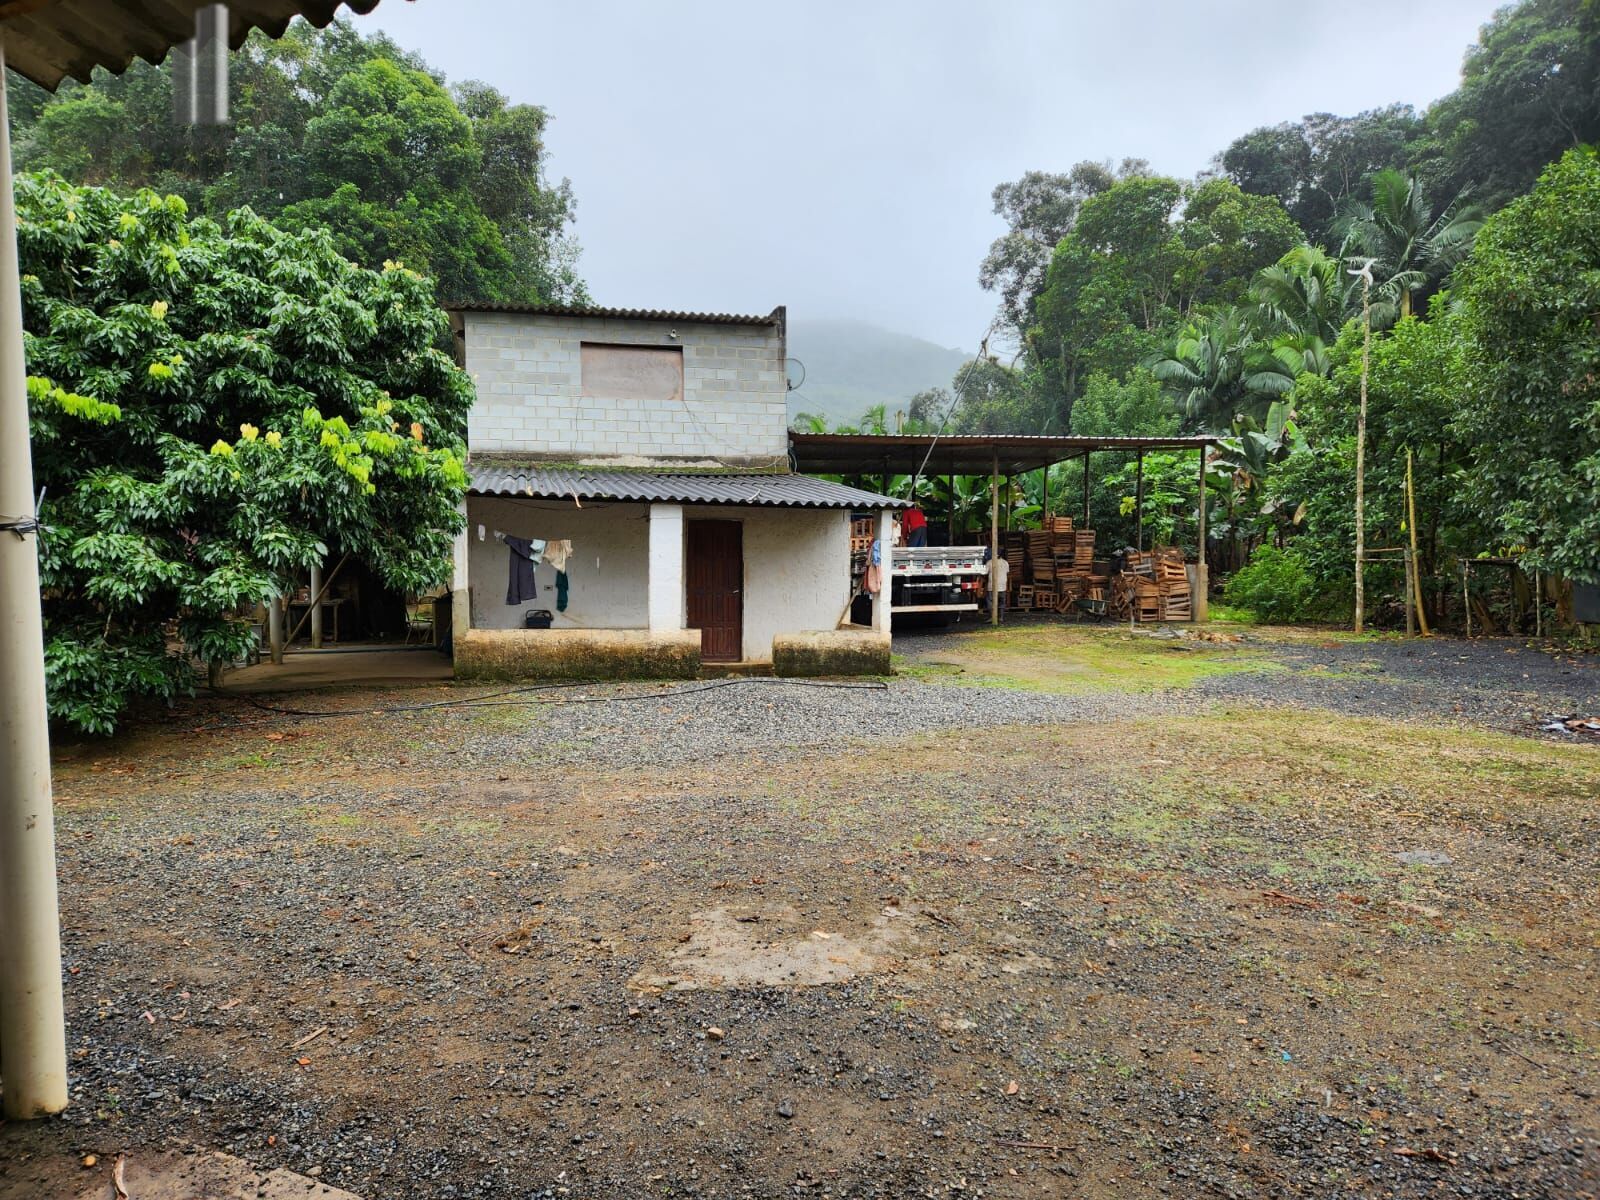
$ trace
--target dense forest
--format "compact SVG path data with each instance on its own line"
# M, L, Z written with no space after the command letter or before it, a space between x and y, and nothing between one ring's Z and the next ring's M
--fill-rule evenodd
M1354 443L1365 315L1371 316L1366 544L1400 547L1410 535L1402 493L1408 458L1414 477L1418 556L1429 607L1445 618L1460 601L1459 559L1496 554L1571 580L1600 581L1600 170L1591 144L1600 138L1600 4L1593 0L1527 0L1499 11L1467 53L1459 87L1421 113L1398 103L1348 116L1321 113L1246 132L1220 151L1199 179L1163 177L1140 158L1029 173L994 189L994 210L1009 226L980 264L979 279L999 300L985 355L959 370L951 386L910 398L902 414L867 413L864 426L1002 433L1153 434L1212 431L1224 437L1211 462L1211 559L1237 599L1279 617L1343 617L1352 599ZM1191 461L1156 454L1145 459L1144 529L1193 541L1199 483ZM1094 522L1117 538L1129 537L1136 502L1127 465L1109 454L1092 461ZM1399 567L1369 567L1381 617L1399 617ZM1064 465L1052 495L1075 492L1080 466ZM1041 499L1041 479L1018 481L1018 505ZM1373 280L1363 308L1362 268Z
M570 300L587 298L576 268L577 246L569 231L575 207L569 183L548 181L543 137L548 113L534 105L510 105L504 95L478 82L450 86L418 56L403 50L381 33L365 37L344 21L319 30L297 21L280 41L256 33L230 61L230 126L185 126L173 121L172 67L136 61L122 76L99 71L89 86L67 81L54 96L13 73L8 78L15 162L18 170L52 168L75 184L105 186L126 194L143 186L184 198L191 212L218 217L245 206L287 231L328 228L339 253L367 266L396 261L436 279L441 299Z

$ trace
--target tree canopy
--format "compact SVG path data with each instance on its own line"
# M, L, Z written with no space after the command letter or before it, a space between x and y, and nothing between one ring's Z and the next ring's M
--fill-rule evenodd
M1456 430L1471 447L1471 467L1464 479L1477 512L1503 545L1523 548L1530 563L1581 581L1600 582L1600 270L1600 159L1591 148L1570 151L1545 172L1530 195L1517 199L1488 221L1460 282L1473 384L1459 395Z
M15 75L9 76L18 169L53 168L70 181L131 191L144 186L183 197L191 210L219 216L245 206L287 230L327 229L337 252L367 266L394 260L436 278L441 299L580 300L587 296L576 270L577 246L569 232L574 210L571 186L547 181L544 136L548 113L532 105L512 105L495 89L473 81L446 88L443 78L380 34L365 38L343 21L320 30L297 21L280 41L255 34L231 60L231 126L183 128L172 121L172 68L137 61L121 76L99 73L90 85L66 84L53 96Z
M255 639L243 614L312 565L348 552L399 591L418 592L444 581L466 479L462 463L471 381L437 345L444 323L429 278L391 262L375 272L344 260L328 232L283 232L246 208L216 220L190 217L181 197L77 187L51 173L18 176L18 229L35 476L44 493L40 555L52 716L86 731L107 732L138 697L164 698L192 687L191 658L210 664L235 660Z

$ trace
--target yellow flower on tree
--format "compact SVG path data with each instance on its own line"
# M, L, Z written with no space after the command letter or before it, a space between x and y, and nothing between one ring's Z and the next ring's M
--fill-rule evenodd
M240 424L240 434L244 441L255 441L259 435L259 431L257 427L248 423Z

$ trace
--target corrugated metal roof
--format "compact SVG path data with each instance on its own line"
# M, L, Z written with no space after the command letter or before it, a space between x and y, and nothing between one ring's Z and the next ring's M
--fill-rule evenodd
M482 301L447 302L443 307L452 312L501 313L649 321L674 321L688 323L764 326L781 326L784 322L785 309L781 305L766 316L605 307Z
M4 36L6 65L51 91L68 75L86 83L97 66L120 74L137 57L159 64L172 47L195 36L195 12L206 5L200 0L36 0L3 0L0 4L0 29ZM253 28L261 28L271 37L280 37L290 20L299 14L320 28L330 24L341 5L341 0L229 0L229 43L238 49ZM355 13L367 13L377 6L378 0L343 0Z
M1203 451L1218 441L1217 435L1155 437L1143 436L1011 435L942 435L914 434L890 435L790 433L791 460L800 471L851 476L914 472L923 468L926 474L988 474L997 463L1001 474L1015 475L1094 452L1118 452Z
M676 474L635 471L608 471L561 468L507 468L468 466L472 492L481 495L523 496L536 498L787 507L870 509L905 507L909 503L833 482L797 474Z

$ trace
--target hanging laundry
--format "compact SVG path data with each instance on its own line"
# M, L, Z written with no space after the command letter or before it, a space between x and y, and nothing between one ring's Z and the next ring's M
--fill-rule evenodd
M572 545L570 540L563 539L549 541L543 553L543 560L555 567L558 573L565 571L565 563L572 553Z
M534 569L546 546L542 540L517 538L510 535L504 535L503 539L509 550L509 574L506 604L515 605L536 598Z
M564 612L567 608L569 591L569 575L563 570L557 571L556 582L557 599L556 606L558 611Z

